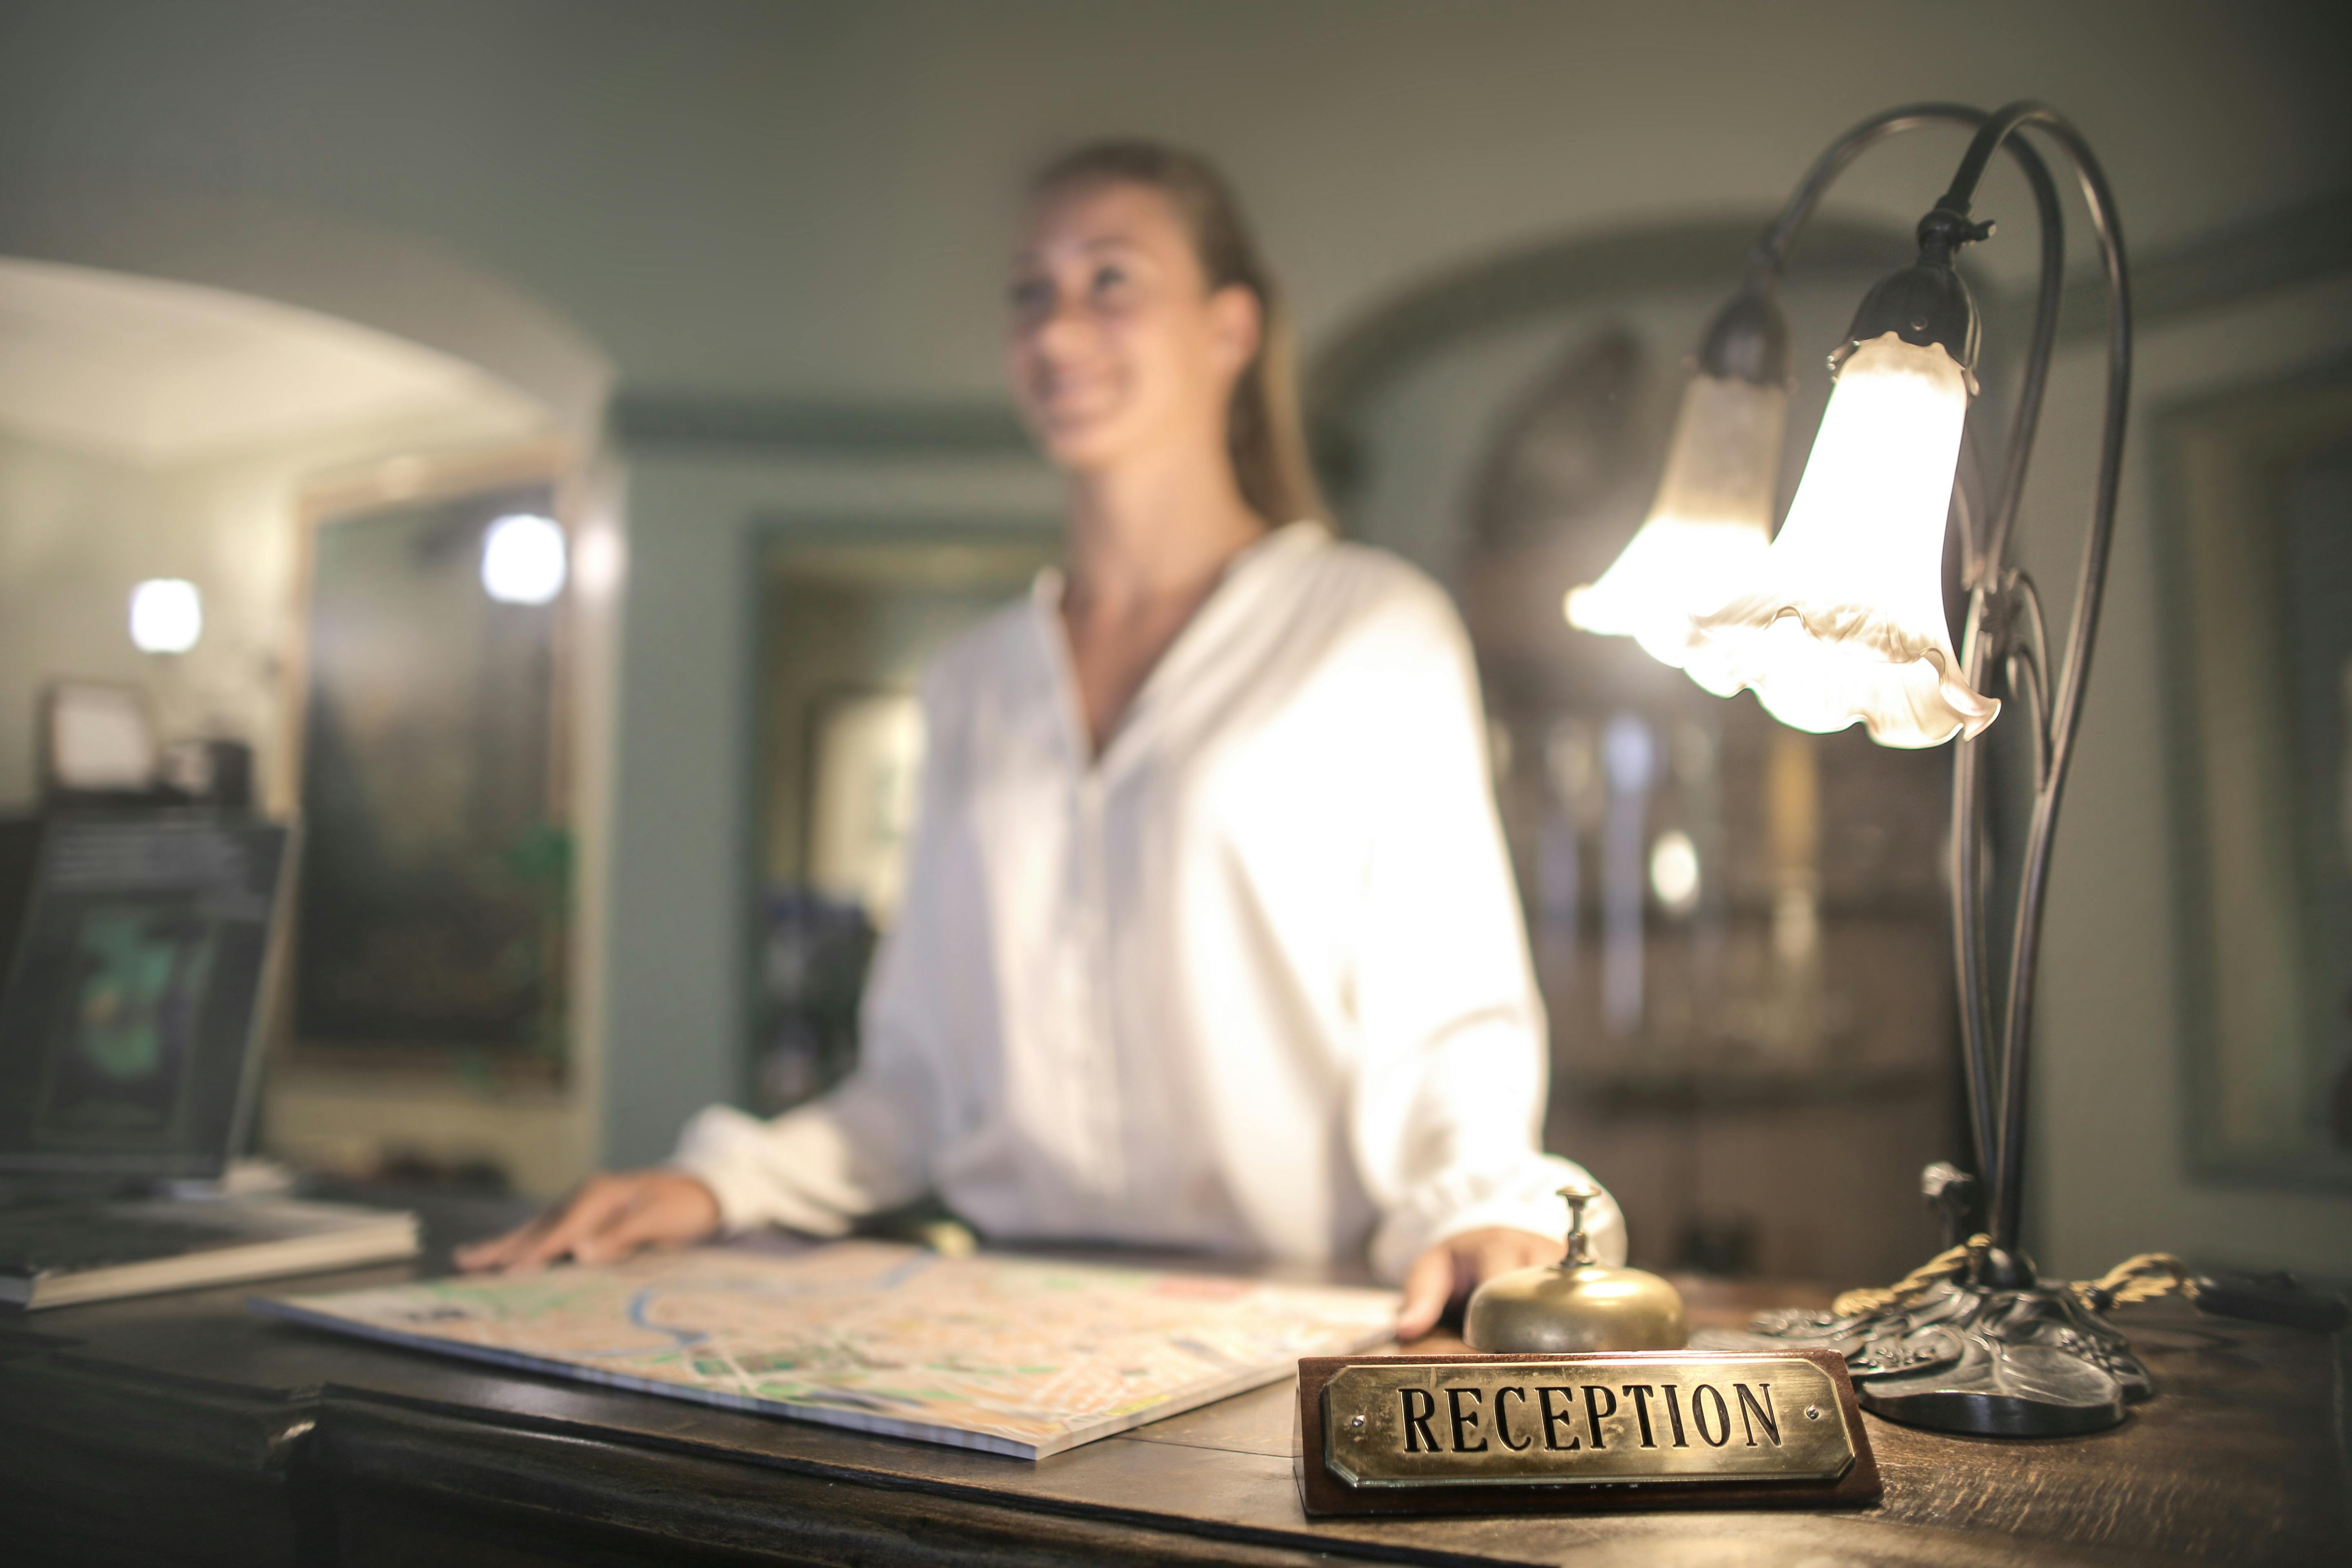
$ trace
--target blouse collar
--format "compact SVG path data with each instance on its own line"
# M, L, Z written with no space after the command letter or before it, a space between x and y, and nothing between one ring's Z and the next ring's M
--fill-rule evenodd
M1227 629L1258 605L1281 565L1332 541L1329 529L1311 517L1277 526L1237 553L1228 563L1207 596L1172 640L1143 680L1099 755L1093 754L1060 608L1066 582L1058 565L1041 567L1031 584L1032 620L1044 648L1068 753L1081 772L1092 768L1105 772L1136 743L1130 737L1146 729L1155 693L1182 680L1186 670L1217 645Z

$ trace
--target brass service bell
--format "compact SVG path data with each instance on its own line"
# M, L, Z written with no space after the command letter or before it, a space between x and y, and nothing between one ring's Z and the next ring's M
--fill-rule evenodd
M1685 1307L1677 1290L1664 1279L1640 1269L1597 1264L1583 1226L1583 1205L1601 1195L1597 1188L1578 1185L1559 1189L1570 1206L1571 1222L1564 1258L1557 1264L1519 1269L1485 1281L1469 1299L1464 1335L1472 1350L1481 1352L1569 1353L1682 1349L1688 1339Z

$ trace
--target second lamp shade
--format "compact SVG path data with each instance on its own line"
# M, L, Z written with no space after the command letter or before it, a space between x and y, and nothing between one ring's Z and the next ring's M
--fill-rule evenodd
M1675 668L1684 665L1694 616L1714 610L1756 577L1771 540L1771 516L1789 397L1784 387L1700 374L1692 379L1684 395L1658 495L1643 527L1597 583L1571 589L1564 605L1568 620L1581 630L1605 635L1631 635L1651 657Z

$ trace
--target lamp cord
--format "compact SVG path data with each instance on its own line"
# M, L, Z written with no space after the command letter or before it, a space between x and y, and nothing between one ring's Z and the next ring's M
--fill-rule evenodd
M2182 1259L2171 1254L2150 1251L2126 1259L2095 1280L2074 1280L2066 1287L2080 1305L2101 1312L2116 1306L2152 1300L2178 1292L2194 1297L2195 1288L2189 1268ZM1916 1267L1893 1286L1855 1289L1839 1294L1832 1302L1832 1312L1839 1318L1865 1317L1912 1303L1942 1279L1966 1275L1992 1244L1990 1235L1979 1233Z

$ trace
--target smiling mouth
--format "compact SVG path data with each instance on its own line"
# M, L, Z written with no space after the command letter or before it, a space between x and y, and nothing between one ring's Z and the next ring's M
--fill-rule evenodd
M1107 411L1114 400L1112 389L1096 378L1074 379L1050 378L1032 384L1031 395L1039 411L1055 419L1083 419Z

